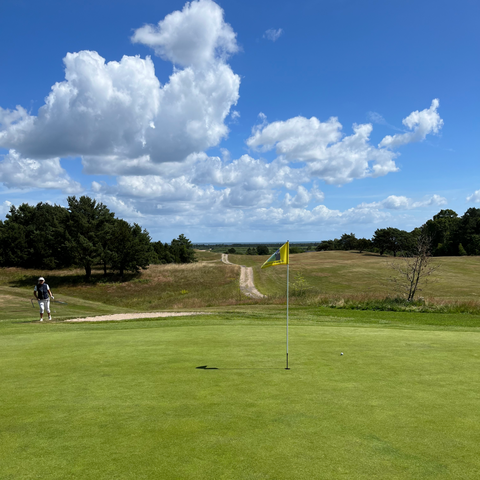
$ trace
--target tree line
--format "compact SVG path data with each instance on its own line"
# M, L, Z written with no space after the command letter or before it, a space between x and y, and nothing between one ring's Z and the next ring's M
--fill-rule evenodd
M439 256L480 255L480 208L470 208L461 216L449 209L442 210L422 226L409 232L392 227L377 229L371 239L363 238L356 238L355 233L344 234L338 239L322 241L316 248L317 251L330 250L353 250L377 252L381 254L388 253L395 255L400 252L410 254L416 249L418 239L421 234L428 236L430 243L431 255Z
M238 251L233 247L229 248L224 252L228 254L249 255L268 255L275 252L281 245L277 247L276 246L270 249L265 245L259 245L255 247L249 247L244 251L246 252ZM289 248L289 254L304 253L306 250L303 248L299 247L290 245Z
M183 234L169 244L160 242L152 242L147 230L118 218L103 204L86 196L79 197L67 197L68 208L40 202L35 206L21 204L18 208L12 205L4 222L0 221L0 266L45 269L49 270L74 266L79 266L85 269L86 280L90 279L93 266L102 266L105 276L109 270L123 275L127 271L135 272L145 268L150 264L171 263L189 263L195 261L195 255L191 243Z

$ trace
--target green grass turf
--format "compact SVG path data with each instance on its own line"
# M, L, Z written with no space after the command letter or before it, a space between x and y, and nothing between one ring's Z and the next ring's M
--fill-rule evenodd
M210 316L97 324L26 323L19 319L0 322L0 479L293 479L479 479L480 403L478 388L480 377L480 329L462 321L465 317L479 324L478 316L386 312L340 311L316 308L298 308L291 310L290 349L292 370L284 371L285 345L284 310L280 307L234 307ZM197 370L203 364L219 370ZM433 325L439 316L444 326Z

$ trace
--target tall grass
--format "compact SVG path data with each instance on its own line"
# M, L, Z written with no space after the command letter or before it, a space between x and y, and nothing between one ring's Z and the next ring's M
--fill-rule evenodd
M193 264L179 265L153 265L137 274L131 274L123 278L114 275L104 276L100 269L93 271L91 282L85 283L82 269L70 269L48 272L11 268L0 269L0 286L22 287L32 292L39 274L45 276L54 293L138 311L154 311L166 309L200 309L206 307L244 305L286 305L286 268L278 267L261 270L261 266L268 257L229 255L229 260L238 265L226 265L221 262L221 255L209 252L197 252L199 261ZM423 292L424 297L414 302L407 302L396 295L388 279L391 272L384 257L347 252L313 252L290 256L290 301L293 306L318 306L340 309L480 314L480 302L476 299L480 280L480 257L448 257L437 259L441 264L437 283ZM252 299L242 294L239 287L239 269L241 264L253 267L256 288L268 297L261 299Z
M437 298L429 298L419 297L413 301L408 301L406 298L394 296L386 296L371 294L333 295L322 294L317 292L310 291L299 296L293 295L289 296L291 305L306 306L314 306L325 307L335 309L381 311L431 313L464 314L480 315L480 302L475 300L448 300Z
M54 294L59 299L62 295L138 311L154 311L166 309L200 309L204 307L257 304L262 302L247 297L241 293L239 285L240 266L227 265L215 260L181 265L176 264L160 265L153 265L137 274L131 274L123 278L113 275L103 276L101 270L94 270L90 282L84 282L84 272L80 269L70 269L47 272L14 268L1 269L0 286L18 287L32 291L39 275L44 275Z

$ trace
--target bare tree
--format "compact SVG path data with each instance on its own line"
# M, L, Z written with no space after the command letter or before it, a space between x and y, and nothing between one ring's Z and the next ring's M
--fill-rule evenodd
M390 266L395 270L396 274L392 280L407 298L407 301L413 301L417 292L421 291L420 285L425 286L428 282L430 276L438 269L439 265L435 265L431 263L431 255L430 251L431 245L431 238L425 232L423 228L417 239L412 254L401 257L396 261L390 262Z

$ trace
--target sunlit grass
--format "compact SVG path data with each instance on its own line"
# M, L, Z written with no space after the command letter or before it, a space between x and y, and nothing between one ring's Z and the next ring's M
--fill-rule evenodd
M389 262L400 262L401 258L387 257L368 253L360 254L356 252L329 251L290 255L290 280L294 279L297 273L301 273L316 293L326 295L371 295L381 298L398 295L397 286L390 280L394 273ZM440 301L475 301L480 298L480 257L436 257L432 261L440 266L438 270L430 279L430 283L418 294L422 297ZM280 266L261 270L261 266L268 257L229 255L230 262L246 264L253 267L257 289L267 295L284 295L286 287L286 267Z
M209 306L282 304L286 302L286 267L282 266L260 269L268 256L228 255L232 263L253 267L256 288L268 298L257 300L251 299L241 294L239 287L239 267L221 263L221 253L197 252L198 262L184 265L153 265L137 274L128 274L124 280L114 275L103 276L102 270L94 270L91 282L85 284L83 269L72 269L50 272L9 268L2 270L0 285L23 288L21 295L29 299L38 275L44 275L56 294L109 305L115 307L138 311L152 311L166 309L196 309ZM334 251L297 254L290 256L290 287L294 285L296 277L300 274L305 280L307 291L302 295L296 295L295 288L290 288L291 305L332 305L338 308L343 304L353 308L354 303L359 308L375 308L386 299L399 297L396 286L391 280L393 272L388 263L402 260L366 253ZM432 280L417 296L430 308L435 304L437 311L464 312L476 313L479 309L480 257L441 257L433 260L440 266ZM11 303L4 299L6 309Z
M190 479L209 480L213 478L332 479L444 479L475 478L480 468L478 449L479 400L478 396L480 329L428 325L429 320L473 317L390 312L342 311L317 308L293 308L291 314L290 343L290 371L285 371L285 309L271 306L230 307L214 314L202 317L99 324L0 324L0 370L3 384L0 393L0 478L95 479ZM217 370L197 370L199 365L207 365Z

